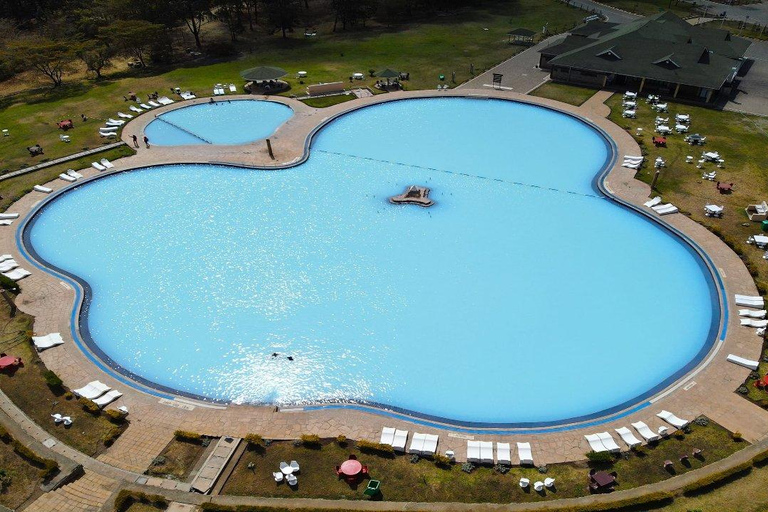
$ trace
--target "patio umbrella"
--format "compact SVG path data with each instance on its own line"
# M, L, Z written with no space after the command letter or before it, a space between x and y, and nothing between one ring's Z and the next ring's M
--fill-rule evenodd
M399 72L387 68L377 73L376 76L380 78L398 78L399 76Z
M248 81L254 81L275 80L287 75L286 71L277 67L262 66L249 69L241 72L241 76Z

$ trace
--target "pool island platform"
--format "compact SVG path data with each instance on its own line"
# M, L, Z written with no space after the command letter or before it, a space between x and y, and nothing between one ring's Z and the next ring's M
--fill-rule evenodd
M424 207L434 206L435 202L429 198L430 189L427 187L411 185L401 194L389 198L390 203L395 204L412 204Z

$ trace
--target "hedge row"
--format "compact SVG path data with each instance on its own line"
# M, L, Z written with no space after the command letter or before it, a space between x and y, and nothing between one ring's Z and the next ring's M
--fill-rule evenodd
M200 507L203 512L274 512L277 510L284 510L275 507L257 506L244 505L232 506L217 504L209 502L205 502ZM292 507L291 512L329 512L330 509L310 508L301 508L293 509ZM349 509L332 509L336 512L352 511ZM387 511L379 511L383 512Z
M40 475L43 480L47 479L55 474L59 469L58 461L42 457L17 440L13 440L12 443L14 451L20 456L30 462L31 464L40 468Z
M174 435L175 439L179 441L183 441L196 443L200 443L203 439L202 435L194 432L179 430L175 430Z
M720 471L697 480L683 487L682 490L683 494L690 494L713 487L727 479L737 474L750 471L753 465L754 459L752 459L730 468Z
M361 451L365 453L372 453L385 456L391 456L394 454L394 450L392 446L387 444L383 444L377 443L371 441L363 440L359 440L356 444Z
M141 492L133 492L124 489L120 491L115 499L114 506L115 512L125 512L135 503L140 503L152 506L159 509L164 510L169 506L169 502L164 496L152 494L148 494Z

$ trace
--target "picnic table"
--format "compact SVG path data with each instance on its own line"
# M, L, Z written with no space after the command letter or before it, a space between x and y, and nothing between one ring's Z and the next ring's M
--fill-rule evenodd
M616 482L616 479L614 475L605 471L598 471L590 474L590 488L597 491L611 491Z
M722 194L731 192L733 188L733 183L731 183L717 182L716 186L718 191Z
M352 477L356 476L360 474L362 470L362 464L358 460L354 459L350 459L343 462L340 467L339 471L344 475L348 477Z
M0 359L0 371L8 368L15 367L21 364L21 359L17 357L9 355L3 355Z

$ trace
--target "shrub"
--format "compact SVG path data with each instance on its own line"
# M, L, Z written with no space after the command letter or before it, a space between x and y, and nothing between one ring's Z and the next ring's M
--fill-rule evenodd
M743 440L743 435L739 432L732 432L731 436L733 440L739 442Z
M505 474L509 472L511 469L510 467L503 464L496 464L493 469L501 474Z
M348 445L346 436L342 435L338 435L336 439L336 443L341 447L344 447Z
M356 443L361 452L366 453L374 454L382 456L390 456L390 457L394 455L394 450L392 446L387 444L381 444L365 440L360 440Z
M108 447L112 445L122 433L123 429L118 426L112 426L102 437L102 441L104 445Z
M749 393L749 389L745 386L741 385L737 390L738 393L743 395L747 395Z
M134 503L140 503L164 510L169 506L169 502L164 496L131 491L123 489L118 494L114 502L114 508L115 512L126 512Z
M62 381L53 371L49 370L45 370L43 373L43 377L47 384L50 388L55 390L60 389L63 385Z
M11 476L7 473L5 469L0 469L0 493L4 493L12 482Z
M300 439L302 444L307 447L320 447L320 437L315 434L303 434Z
M475 468L474 464L467 462L466 462L462 464L461 469L463 472L467 473L471 473Z
M63 394L64 399L70 401L68 400L72 400L74 398L74 394L68 391Z
M417 454L412 454L409 459L412 464L415 464L419 462L420 458L421 457Z
M5 290L10 291L13 293L18 294L20 290L18 283L7 277L1 274L0 275L0 287Z
M435 453L433 457L434 462L437 467L446 468L451 467L452 459L446 455Z
M248 448L253 448L262 447L264 444L264 440L261 435L250 433L245 436L244 439L247 444Z
M203 439L202 435L194 432L179 430L174 431L174 436L177 441L181 441L195 443L201 443Z
M101 412L100 407L90 400L84 398L80 398L79 401L81 403L83 410L97 417Z
M591 451L587 453L586 452L586 456L589 461L595 463L607 463L613 460L612 456L610 452L597 452Z
M11 435L4 426L0 425L0 440L1 440L6 443L11 442L13 439Z
M697 417L694 421L697 425L705 427L709 425L709 421L707 417L703 416Z
M13 449L17 454L39 468L40 468L40 475L43 480L47 479L58 471L59 467L58 463L54 460L42 457L23 444L16 440L13 440Z
M111 422L119 425L126 422L126 416L121 412L117 410L113 409L109 409L102 412L107 418Z

